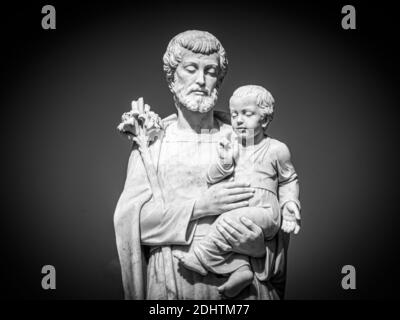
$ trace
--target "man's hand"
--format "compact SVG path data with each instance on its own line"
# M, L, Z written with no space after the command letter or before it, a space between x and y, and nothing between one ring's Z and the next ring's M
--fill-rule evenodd
M284 232L289 233L294 232L292 233L296 234L300 231L301 225L301 220L300 211L297 205L293 202L289 201L284 206L282 210L282 217L283 219L281 228Z
M192 220L195 220L205 216L215 215L219 215L225 212L250 205L247 200L254 196L254 189L249 187L249 184L245 183L231 182L226 183L220 183L212 185L200 198L196 200L193 213Z
M229 246L215 239L214 240L215 244L224 251L231 251L253 257L263 257L266 252L264 241L264 236L261 228L250 220L244 217L240 218L241 223L236 222L231 219L223 217L217 224L217 229L231 246Z

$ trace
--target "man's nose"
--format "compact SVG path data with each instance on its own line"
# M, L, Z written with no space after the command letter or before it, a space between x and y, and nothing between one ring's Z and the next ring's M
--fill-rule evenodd
M205 76L203 71L201 70L199 70L196 77L196 84L201 85L199 86L203 86L205 83Z

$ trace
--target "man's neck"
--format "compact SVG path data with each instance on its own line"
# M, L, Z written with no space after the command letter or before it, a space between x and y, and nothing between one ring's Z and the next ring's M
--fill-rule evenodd
M214 118L213 109L205 113L196 112L188 110L184 107L177 108L178 112L178 116L177 125L178 129L183 130L189 130L193 132L200 133L205 130L210 130L216 128L217 124Z

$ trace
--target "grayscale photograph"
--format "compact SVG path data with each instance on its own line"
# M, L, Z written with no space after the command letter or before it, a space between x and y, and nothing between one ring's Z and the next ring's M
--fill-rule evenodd
M248 315L268 309L265 300L383 300L400 298L399 247L398 239L400 220L397 205L397 133L399 56L395 12L387 3L384 16L366 2L298 2L254 1L203 1L130 2L126 1L36 1L4 7L1 60L4 161L1 279L3 300L141 300L140 311L147 319L164 315L183 318L196 315ZM264 300L260 306L253 300Z

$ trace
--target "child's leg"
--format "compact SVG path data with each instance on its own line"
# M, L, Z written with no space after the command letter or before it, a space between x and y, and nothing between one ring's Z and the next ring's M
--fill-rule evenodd
M280 225L279 212L275 212L270 208L250 207L246 207L227 212L219 216L210 228L210 232L201 240L192 244L191 249L188 253L177 254L176 256L183 264L187 268L204 275L209 271L219 274L229 274L241 267L248 264L248 257L234 253L230 251L223 250L224 245L229 246L226 240L221 233L217 230L216 226L219 220L225 218L229 218L239 223L241 217L246 217L261 227L266 237L273 237L278 230Z
M250 220L261 228L264 234L264 238L269 239L273 238L280 229L281 219L279 208L265 206L263 207L246 207L233 210L220 215L218 219L213 223L213 227L208 235L202 240L205 242L210 240L208 239L214 240L214 244L218 242L222 243L222 247L229 246L229 244L220 232L216 228L216 226L221 219L230 218L228 219L232 220L237 223L242 224L240 220L243 216ZM222 248L219 250L223 250Z
M237 296L243 289L250 285L253 279L253 273L250 269L249 265L244 265L232 273L229 278L222 286L218 287L218 291L226 296L230 298Z
M279 229L280 223L280 214L279 210L274 209L271 207L248 207L250 208L245 208L238 214L232 216L227 214L223 217L228 217L239 222L241 217L246 217L255 223L263 229L264 236L267 238L272 238ZM226 296L231 298L237 295L252 282L254 275L248 265L239 268L232 273L226 283L217 289Z
M200 261L196 255L193 250L193 245L195 245L196 244L192 244L190 250L186 253L185 253L181 251L174 251L173 255L188 269L198 273L201 275L205 276L208 272L206 268L204 267L202 262Z
M248 258L247 256L237 254L230 251L228 252L216 245L216 243L224 243L228 245L227 241L216 228L218 221L224 217L229 217L231 218L236 216L241 212L237 209L225 213L219 216L217 220L210 226L210 232L200 240L192 243L190 251L186 253L178 252L175 255L185 267L203 275L207 274L207 270L217 274L229 274L245 265L249 265Z
M280 222L280 218L279 211L270 208L250 207L246 207L227 212L223 214L215 221L211 227L210 233L198 242L193 243L188 253L180 253L175 255L183 264L187 268L204 275L209 271L219 274L231 274L226 283L217 289L229 297L233 297L250 284L253 278L253 272L250 270L249 257L229 251L229 252L224 251L217 243L229 245L226 240L216 228L218 221L224 218L229 218L240 223L240 217L246 217L261 227L265 235L273 237L279 228Z
M264 238L267 239L272 239L280 229L281 221L281 216L279 208L271 206L269 207L266 206L262 207L255 207L243 208L248 210L242 210L241 214L231 218L235 221L240 223L240 218L245 217L252 221L257 225L263 230Z

